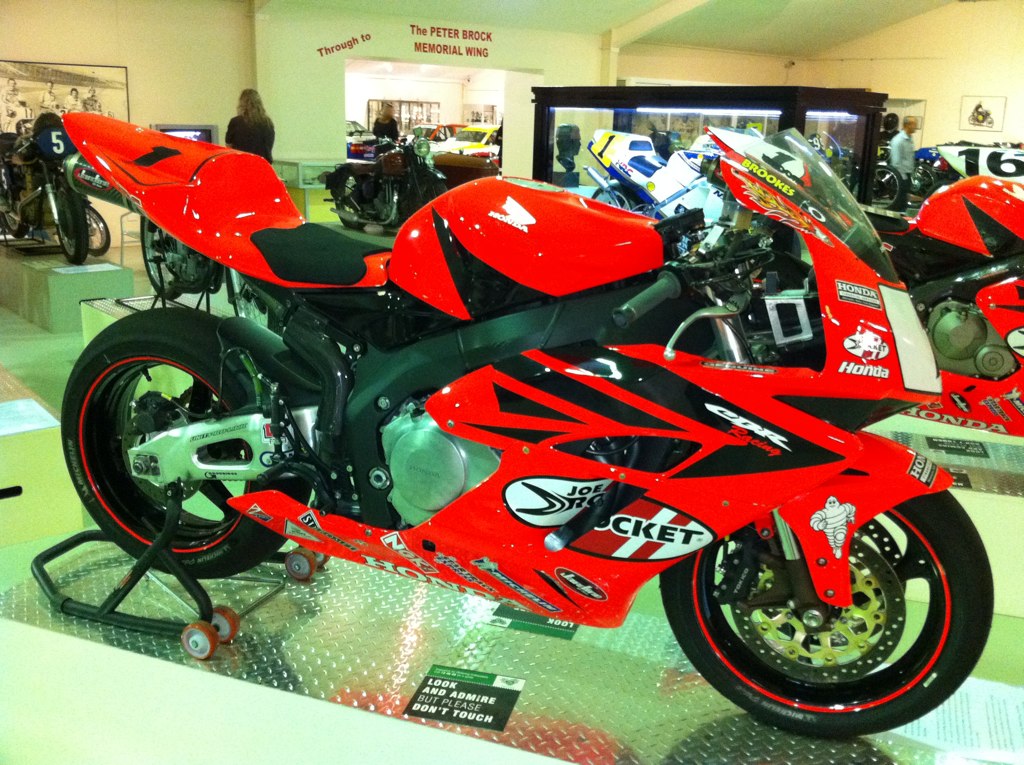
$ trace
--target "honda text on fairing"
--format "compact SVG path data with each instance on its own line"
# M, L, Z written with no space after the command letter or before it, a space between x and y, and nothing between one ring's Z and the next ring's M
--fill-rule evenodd
M641 135L608 130L596 130L587 148L609 176L605 178L594 168L587 165L586 170L598 187L594 199L660 219L688 209L703 209L709 223L717 218L722 206L722 191L711 186L700 170L704 155L717 153L716 147L702 138L691 149L671 152L667 160L657 153L651 139Z
M280 336L241 317L222 319L183 309L154 309L123 318L92 340L71 375L63 407L63 443L72 480L97 523L130 554L140 556L162 524L169 493L186 497L173 545L181 562L199 577L228 576L266 559L289 537L311 551L588 626L621 625L641 585L660 575L665 610L681 647L710 684L752 713L783 728L813 735L853 735L903 724L942 703L966 678L982 651L992 619L992 582L984 546L963 510L947 491L951 477L914 451L860 430L862 426L903 408L930 404L939 392L938 371L913 306L862 211L804 140L790 130L767 139L715 131L722 155L714 178L726 195L720 222L706 230L700 211L655 222L541 183L487 179L461 185L412 214L388 252L302 219L270 167L253 155L205 147L93 115L69 115L68 128L87 160L183 244L237 270L250 285L286 306ZM785 223L815 263L798 262L751 223L751 209ZM776 279L756 279L770 265Z
M870 217L885 242L900 277L909 285L913 302L927 331L942 373L943 391L942 400L910 409L904 412L921 418L991 432L1024 436L1024 285L1024 183L977 175L957 181L929 197L913 219L872 213Z
M49 225L48 212L66 259L73 264L82 264L89 254L90 234L85 198L74 191L60 170L65 158L75 153L75 148L65 132L57 115L47 114L36 120L28 134L23 136L13 133L0 133L0 233L17 238L23 238Z

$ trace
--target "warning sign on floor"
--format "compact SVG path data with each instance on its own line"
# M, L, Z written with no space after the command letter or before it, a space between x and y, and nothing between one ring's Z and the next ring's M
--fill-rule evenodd
M407 715L494 730L503 730L525 684L522 679L438 665L433 665L403 712Z

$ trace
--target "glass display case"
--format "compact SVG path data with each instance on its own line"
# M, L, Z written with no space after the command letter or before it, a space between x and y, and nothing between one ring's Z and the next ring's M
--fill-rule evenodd
M316 190L322 198L325 187L324 182L319 179L322 173L333 171L338 164L347 160L342 159L334 160L280 160L274 159L272 166L287 188L291 197L300 208L307 220L311 220L312 200L310 194L311 190Z
M591 191L596 187L586 168L603 174L599 143L592 143L596 132L609 130L649 137L662 158L679 149L700 148L706 127L752 128L766 134L793 127L802 133L819 149L861 202L870 202L872 176L886 95L857 89L832 89L782 86L776 87L704 86L702 87L533 87L535 110L533 175L537 179Z

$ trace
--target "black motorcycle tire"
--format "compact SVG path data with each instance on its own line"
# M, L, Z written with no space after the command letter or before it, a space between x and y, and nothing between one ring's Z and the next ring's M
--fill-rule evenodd
M947 699L969 675L980 656L991 625L993 598L991 570L980 537L962 507L948 492L911 499L854 532L890 566L889 585L906 588L907 581L929 576L927 593L939 595L930 601L924 621L912 643L893 643L903 635L878 639L879 656L867 658L871 669L860 677L837 677L848 670L836 664L831 679L825 667L801 665L755 632L745 640L741 618L755 624L754 612L740 618L739 611L720 603L712 592L716 576L723 577L719 555L731 542L722 539L668 569L661 577L662 596L668 619L680 646L693 665L716 690L760 720L799 734L821 737L849 737L894 728L926 714ZM881 519L903 529L913 550L899 551L893 539L876 533ZM879 564L875 579L876 586L887 578ZM762 621L758 626L766 632L771 623ZM914 620L908 616L903 625L908 629ZM831 643L833 637L813 639ZM852 609L843 612L853 621ZM764 609L778 616L779 609Z
M88 255L94 257L101 257L108 252L111 245L111 237L109 229L104 219L91 205L86 205L86 212L88 239Z
M74 265L83 264L89 254L89 238L85 198L68 186L67 182L55 181L54 186L55 201L59 218L56 227L59 241L67 261Z
M133 429L133 404L145 389L177 395L177 405L210 417L251 403L254 395L245 375L222 372L217 328L219 320L205 313L181 308L158 308L129 315L105 329L86 347L71 373L62 405L62 444L72 482L88 512L106 535L135 559L148 548L167 515L165 492L144 480L131 477L127 463L127 449L139 435ZM171 546L181 563L197 578L229 577L265 560L282 545L284 538L225 505L226 497L246 491L243 485L208 480L188 485L181 518ZM309 497L309 488L293 478L272 486L303 502Z
M356 190L357 180L355 176L349 175L345 180L344 187L337 189L332 189L332 196L341 222L345 227L355 230L362 230L366 222L363 218L364 212L350 200ZM340 213L344 210L349 213L353 218L347 218Z
M896 203L901 197L900 190L909 182L897 172L886 166L877 166L874 172L873 185L872 204L885 209L894 209ZM901 196L906 200L906 193Z
M608 184L608 189L601 189L596 192L593 198L597 201L622 209L630 211L634 211L646 204L635 198L624 190L618 182L613 181Z

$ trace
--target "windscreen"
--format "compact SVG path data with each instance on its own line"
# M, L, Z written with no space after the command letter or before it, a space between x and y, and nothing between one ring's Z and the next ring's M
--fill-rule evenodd
M800 229L798 222L781 214L784 209L771 196L781 197L814 220L815 225L843 243L885 281L900 281L877 234L853 196L817 151L793 128L766 137L762 137L721 130L711 130L715 140L742 156L742 168L774 190L774 194L757 187L746 199L740 194L737 201L746 205L749 200L770 211L777 208L780 212L776 217L795 228Z

